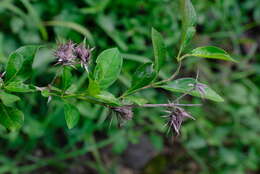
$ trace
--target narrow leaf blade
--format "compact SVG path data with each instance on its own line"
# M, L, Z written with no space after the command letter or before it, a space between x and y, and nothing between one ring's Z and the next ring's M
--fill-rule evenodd
M226 51L220 48L213 46L206 46L204 47L199 47L193 50L188 54L191 56L199 57L203 58L218 59L228 61L238 62L232 58Z
M158 73L162 66L166 58L166 48L164 43L163 38L159 32L153 28L152 29L152 40L154 53L155 59L155 71Z
M182 20L182 25L181 40L180 53L185 49L192 39L196 31L195 26L197 18L195 10L190 0L180 0L181 18L182 16L181 22Z
M197 18L196 12L191 1L192 0L180 0L181 13L182 19L182 25L184 29L186 29L191 26L194 26L196 22Z

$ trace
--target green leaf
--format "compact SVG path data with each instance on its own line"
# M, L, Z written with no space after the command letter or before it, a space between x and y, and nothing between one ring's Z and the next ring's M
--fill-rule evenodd
M68 128L71 129L74 127L75 127L79 120L80 116L80 114L77 108L74 106L68 103L65 103L64 106L64 110L65 118Z
M7 107L2 104L0 104L0 124L1 124L8 129L12 131L19 129L22 125L24 120L24 116L23 113L15 108Z
M193 37L195 33L196 30L194 26L195 26L196 22L196 13L194 8L190 0L180 0L180 5L182 21L182 27L181 40L181 44L179 54L184 50L189 43Z
M153 68L153 63L152 65L151 61L140 66L133 75L132 85L128 92L130 92L143 87L150 84L154 79L156 75L156 74Z
M100 88L98 83L94 80L93 81L91 77L89 77L89 80L88 93L93 96L99 94L100 92Z
M112 48L104 51L99 55L96 61L97 64L94 71L94 79L99 85L101 89L106 89L116 81L121 71L123 60L122 56L120 54L119 50L116 48Z
M20 100L20 98L18 96L11 94L1 91L0 92L0 98L4 105L9 106L10 106L14 103Z
M185 31L188 27L196 25L195 24L197 19L195 10L191 2L191 0L180 0L181 15L182 19L182 26Z
M237 61L233 59L227 52L220 48L212 46L207 46L203 47L199 47L193 50L189 53L186 55L191 56L206 58L217 59L223 60L236 62Z
M189 44L193 37L196 32L196 31L195 27L191 26L192 27L188 27L184 33L182 35L181 44L181 48L179 48L183 51Z
M124 98L124 101L130 104L134 104L141 105L148 103L148 102L149 101L144 98L137 96L130 95L132 96L128 96Z
M35 92L35 88L32 86L25 84L21 81L15 81L8 83L8 85L4 87L7 90L11 92L17 92L24 93L31 92Z
M32 66L34 58L39 47L40 46L23 46L12 53L9 57L6 69L5 81L8 82L14 81L14 80L18 79L23 81L27 79L31 76L32 72Z
M113 94L106 91L101 91L100 93L94 96L99 102L105 103L110 105L119 106L121 105L120 102Z
M65 66L63 67L62 78L62 86L63 90L67 90L71 85L72 83L72 79L71 68L67 66Z
M80 96L80 99L84 100L90 103L99 104L104 104L112 106L122 106L121 102L111 93L107 91L98 91L100 92L94 95L89 94L91 93L86 93L86 95L82 96Z
M181 78L183 79L178 79L167 84L168 85L158 86L164 89L168 90L172 92L186 93L193 96L204 98L217 102L222 102L225 100L220 96L216 93L216 92L206 85L202 83L205 94L201 92L197 89L191 90L193 89L195 84L196 84L196 79L190 78ZM199 84L201 84L200 82Z
M155 71L158 73L162 66L166 58L166 48L164 43L163 38L159 32L153 28L152 29L152 40L154 53L155 59Z

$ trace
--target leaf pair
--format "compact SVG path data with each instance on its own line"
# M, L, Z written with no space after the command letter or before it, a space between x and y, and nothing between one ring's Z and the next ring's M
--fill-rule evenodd
M155 80L155 79L158 75L160 70L161 69L166 58L166 49L162 35L156 30L157 29L152 28L152 35L151 33L153 47L154 55L154 63L148 62L138 67L133 76L131 88L124 94L127 95L135 91L148 85Z
M18 49L12 53L9 57L6 69L6 73L4 77L4 85L3 87L5 91L0 91L0 100L1 98L0 107L0 124L11 130L15 130L20 128L23 124L24 116L22 112L17 109L12 107L14 103L21 99L17 96L7 92L32 92L35 90L32 86L22 83L31 76L32 72L32 66L36 53L40 46L25 46Z
M195 27L197 18L195 10L191 2L191 0L180 0L181 17L182 24L181 43L179 53L177 60L180 61L184 58L190 56L200 57L205 58L219 59L223 60L237 62L233 59L232 59L230 55L222 49L212 46L198 47L182 57L180 57L181 54L188 45L192 39L196 31Z

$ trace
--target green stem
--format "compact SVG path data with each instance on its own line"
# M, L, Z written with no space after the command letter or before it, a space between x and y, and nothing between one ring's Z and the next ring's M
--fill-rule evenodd
M133 94L141 90L143 90L149 88L155 87L160 85L164 83L166 83L173 80L179 73L182 65L182 62L180 61L177 69L172 75L172 76L167 79L161 81L155 82L143 87L127 93L125 93L119 97L120 99L125 97L131 94Z

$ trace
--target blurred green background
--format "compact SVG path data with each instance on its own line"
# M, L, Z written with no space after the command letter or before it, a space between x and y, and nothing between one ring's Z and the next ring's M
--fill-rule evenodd
M208 84L226 99L224 103L213 103L209 101L189 97L185 98L189 103L202 102L203 107L188 108L189 112L195 117L196 121L189 120L183 124L181 135L175 138L165 134L163 114L161 108L135 109L135 118L120 129L114 124L109 128L109 123L111 118L105 108L83 102L76 103L81 113L80 124L72 130L67 129L63 114L63 106L55 97L50 104L37 93L21 96L25 99L19 102L19 107L25 114L25 123L19 132L9 132L0 126L0 173L33 173L114 174L248 174L260 174L260 32L260 0L193 0L198 17L197 33L190 48L198 46L213 45L221 47L228 51L239 63L235 64L222 61L212 61L200 59L186 59L180 77L195 77L198 68L200 72L200 81ZM50 83L57 68L49 65L55 60L52 50L57 40L64 39L70 39L79 43L86 37L89 45L96 47L93 58L104 49L117 46L124 55L124 66L120 78L109 90L118 95L130 85L131 75L139 64L152 58L152 48L150 34L152 26L163 34L168 50L168 55L160 77L165 79L176 69L177 64L174 59L179 48L180 30L179 9L177 0L25 0L0 0L0 71L3 71L10 52L23 45L30 44L42 44L47 45L38 54L34 64L33 82L39 86L44 86ZM166 91L148 89L139 94L151 103L162 103L167 101L161 93ZM83 88L87 77L79 69L74 78L76 88Z

